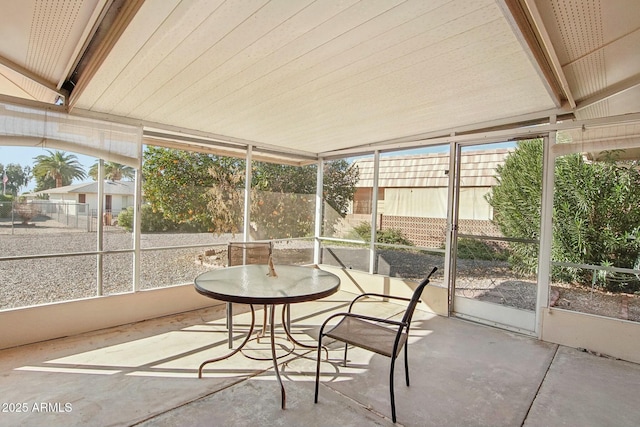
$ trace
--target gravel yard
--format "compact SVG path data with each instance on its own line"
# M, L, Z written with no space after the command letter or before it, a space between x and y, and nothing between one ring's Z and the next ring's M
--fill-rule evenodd
M81 298L97 296L97 255L86 255L26 260L0 261L0 310ZM197 275L210 269L227 265L226 242L235 239L230 235L216 235L208 233L156 233L141 235L141 290L191 282ZM536 284L531 280L513 277L506 263L469 260L460 260L457 267L458 280L457 295L528 310L534 310L536 299ZM11 226L0 221L0 257L87 252L96 251L96 233L67 227L50 220L31 226ZM634 295L610 294L578 287L554 286L552 290L552 302L556 307L629 320L640 321L640 296ZM412 251L380 250L377 259L377 271L382 274L416 280L426 275L433 265L440 268L431 283L442 286L443 254ZM102 294L106 295L132 291L133 253L111 253L102 256L103 270ZM368 250L337 245L327 245L322 252L322 263L358 270L368 270ZM276 242L273 262L284 264L312 264L312 243L307 241ZM105 227L103 250L109 251L126 250L133 248L132 235L116 227ZM188 245L207 245L197 248L150 250L143 249Z
M90 255L0 262L0 309L95 296L97 292L97 255ZM196 276L211 267L197 263L198 256L207 248L146 251L141 253L141 289L150 288L174 284L191 282ZM96 251L96 234L84 232L47 232L40 234L0 234L0 256L15 256ZM132 291L133 253L106 254L102 257L103 267L103 295ZM216 241L211 235L175 234L142 235L142 247L175 246L211 243L214 250ZM106 232L104 250L132 249L133 245L130 233L121 232ZM227 237L221 236L218 241L224 242Z
M87 255L26 260L0 261L0 309L4 309L97 296L97 255ZM147 289L192 282L197 275L210 269L226 266L226 242L233 239L233 235L216 235L208 233L154 233L141 235L141 274L140 289ZM32 226L13 226L0 222L0 257L86 252L97 251L96 233L65 227L54 221L44 221ZM116 253L102 255L103 271L102 295L106 295L132 291L133 253ZM285 243L276 243L275 263L310 263L312 259L312 244L303 240ZM103 250L109 251L133 249L132 235L116 227L105 227ZM208 245L204 247L182 249L144 250L150 248L188 245Z

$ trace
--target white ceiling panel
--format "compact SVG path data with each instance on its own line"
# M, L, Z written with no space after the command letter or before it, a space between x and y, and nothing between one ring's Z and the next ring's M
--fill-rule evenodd
M295 149L313 152L332 150L451 127L462 121L467 124L553 108L554 104L500 8L493 0L407 1L380 0L358 1L291 1L203 2L194 7L194 2L173 0L158 5L144 4L75 106L81 108Z
M640 112L640 3L636 0L236 0L0 0L0 95L53 102L59 87L70 90L69 112L125 121L184 135L242 145L249 143L262 150L314 155L399 140L409 142L421 135L443 136L460 129L475 130L555 113L589 119Z

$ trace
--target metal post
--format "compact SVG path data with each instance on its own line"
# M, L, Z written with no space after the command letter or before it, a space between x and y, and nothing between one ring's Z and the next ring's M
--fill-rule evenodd
M103 220L103 203L104 195L103 170L104 163L103 159L99 159L98 166L98 174L97 178L98 190L97 211L98 209L97 232L97 287L97 296L101 296L103 293L103 253L102 255L103 247L103 235L104 231Z
M377 215L378 195L379 165L380 153L377 149L374 154L374 174L373 178L371 220L371 231L369 253L370 251L369 270L370 274L376 274L376 253L377 231Z
M455 291L454 286L453 272L455 271L456 259L454 250L457 234L457 202L456 181L459 175L458 165L459 165L458 157L461 152L460 147L454 141L450 145L448 183L447 225L445 248L444 275L448 288L448 314L454 310L453 304ZM456 136L452 132L451 137Z
M536 314L535 331L539 339L542 335L542 316L543 310L548 308L549 304L551 265L551 251L553 236L553 227L552 223L553 209L553 195L555 163L555 158L552 154L552 149L556 142L556 131L552 131L543 140L543 181L541 206L540 243L538 261L538 266ZM550 117L550 124L556 124L556 116Z
M142 170L141 159L140 157L138 166L135 172L134 180L135 184L133 222L132 239L133 237L133 258L132 262L133 274L133 281L132 286L134 293L140 289L141 269L141 214L142 192Z
M315 199L316 199L315 214L314 241L314 264L318 266L321 262L321 243L320 239L322 232L323 217L322 216L324 204L323 197L323 166L324 162L322 158L319 158L317 164L316 194Z
M245 172L245 183L244 206L244 215L243 238L244 241L251 241L250 230L250 216L251 190L252 172L251 168L252 160L252 144L247 147L246 159Z
M250 216L251 190L252 172L251 168L252 160L252 146L248 145L245 161L246 162L245 169L245 185L244 198L243 241L247 242L251 240L250 231ZM228 331L228 342L229 348L233 348L233 312L232 303L228 302L226 304L226 320ZM246 260L247 252L246 248L243 248L243 264L246 264Z
M142 142L143 138L143 131L142 127L138 127L137 141L138 145L137 166L135 172L134 181L135 183L133 213L133 228L132 232L133 244L133 258L132 262L133 274L132 280L133 280L132 286L134 293L140 289L141 275L141 217L142 195L142 181L143 177L142 172L143 146Z

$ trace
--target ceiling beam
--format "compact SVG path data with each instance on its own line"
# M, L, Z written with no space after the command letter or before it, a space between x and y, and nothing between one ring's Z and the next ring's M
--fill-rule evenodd
M576 107L576 103L565 75L563 69L552 42L536 4L534 0L524 0L525 4L529 11L529 13L538 33L539 38L547 54L549 63L563 90L572 109Z
M640 85L640 73L610 86L594 95L578 100L576 106L576 110L580 110L591 106L637 86Z
M41 101L16 97L8 95L0 94L0 103L29 107L35 108L43 110L54 111L66 114L67 110L65 106L52 104Z
M100 27L100 24L104 19L113 4L114 0L98 0L98 2L88 22L89 22L78 41L68 62L64 69L61 80L58 84L59 87L63 87L64 83L69 79L71 74L75 70L82 58L84 53L90 45L91 41Z
M65 93L58 88L55 83L49 81L45 78L22 66L14 62L7 58L0 56L0 64L39 85L44 87L57 94L64 97Z
M560 79L556 73L549 56L547 49L540 41L541 37L537 31L537 25L534 23L527 6L522 4L523 0L498 0L498 4L521 44L524 50L528 55L532 64L537 71L554 103L559 107L569 101L569 96L565 91Z
M74 107L78 99L100 68L144 2L144 0L116 0L110 5L92 39L75 69L71 74L69 81L65 82L65 86L69 88L70 94L68 104L70 109Z

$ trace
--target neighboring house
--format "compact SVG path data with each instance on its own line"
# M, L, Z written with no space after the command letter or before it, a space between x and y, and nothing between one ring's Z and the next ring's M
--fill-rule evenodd
M449 152L404 156L381 157L379 163L377 218L376 223L379 230L392 229L400 230L404 236L417 245L428 247L442 247L446 237L446 225L450 159ZM515 149L495 149L490 150L462 152L458 228L462 233L479 235L500 236L499 231L492 222L493 210L484 197L496 183L496 167L504 163L505 159ZM338 233L348 233L350 228L362 222L368 222L372 211L373 167L373 158L366 158L353 162L358 166L360 179L356 186L352 210L338 229Z
M378 198L378 214L397 216L427 217L434 218L446 218L449 179L448 174L450 165L448 152L403 156L381 157L379 163ZM514 149L495 149L490 150L462 152L462 160L459 219L478 220L492 220L492 209L484 197L495 183L496 167L504 163L505 159ZM356 186L352 214L370 214L373 183L373 158L366 158L353 162L358 166L360 179Z
M84 183L49 189L25 195L30 199L35 201L36 196L45 194L49 196L49 203L80 204L83 206L78 206L78 214L90 214L93 216L97 213L98 205L98 182L94 182ZM134 205L135 182L131 181L104 181L104 195L103 208L105 213L111 214L115 217L123 210ZM85 207L89 209L88 213L84 211Z

